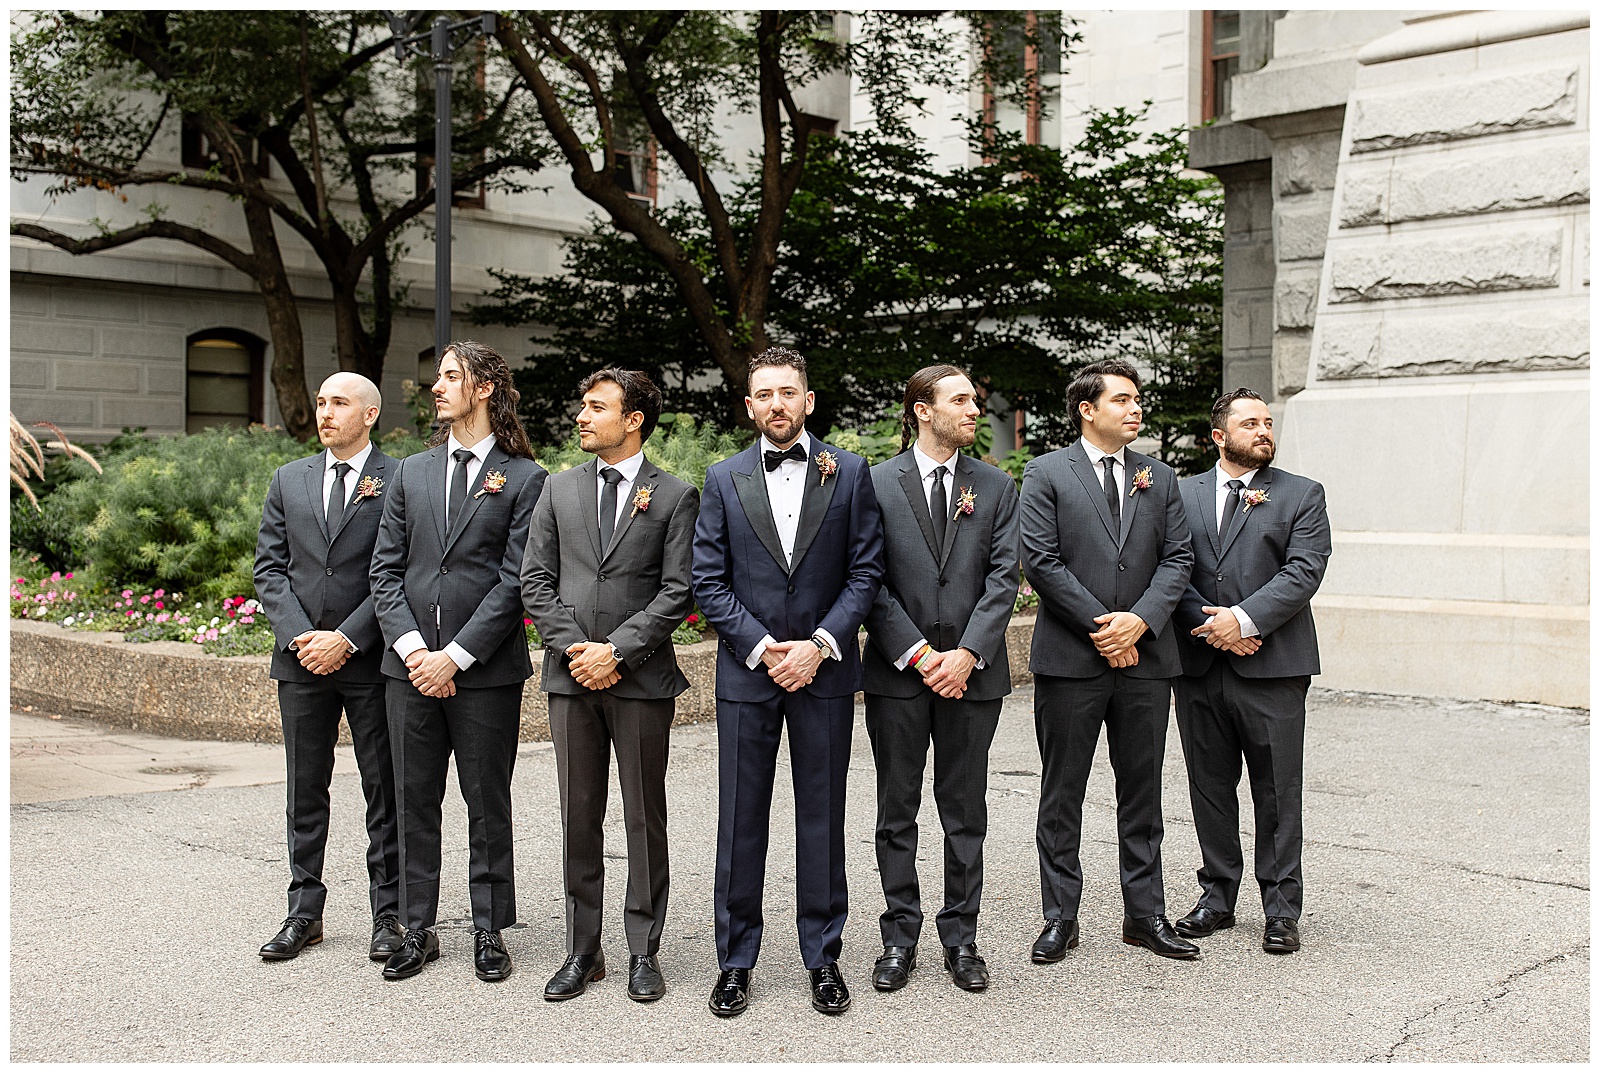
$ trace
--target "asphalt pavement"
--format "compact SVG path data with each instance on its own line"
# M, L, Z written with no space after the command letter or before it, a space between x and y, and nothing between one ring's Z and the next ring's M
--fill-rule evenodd
M540 994L564 952L554 755L546 743L521 747L514 784L519 925L505 936L517 970L504 984L483 984L472 975L464 808L453 782L446 801L440 959L411 981L386 982L365 955L369 931L360 789L348 749L334 779L325 941L290 962L264 963L254 953L282 921L286 878L282 747L181 741L12 712L10 1058L17 1061L726 1060L861 1061L1344 1061L1348 1060L1587 1061L1590 1052L1589 713L1574 710L1313 691L1307 732L1304 950L1286 958L1261 953L1262 910L1248 876L1234 929L1205 940L1195 962L1168 961L1120 942L1113 784L1102 741L1085 804L1083 944L1058 965L1033 966L1027 952L1041 921L1033 834L1039 783L1029 690L1008 700L991 757L986 882L978 941L994 980L985 994L958 991L941 970L930 907L920 966L905 990L880 995L868 983L882 905L872 850L873 767L859 708L846 822L851 908L841 961L855 1006L836 1019L813 1013L794 928L793 792L781 768L775 795L764 943L747 1014L721 1022L704 1007L716 969L711 899L716 823L716 733L711 725L675 729L669 775L672 894L660 958L669 993L652 1006L628 1002L621 920L623 834L616 793L608 819L607 978L577 1000L551 1005ZM1199 858L1175 724L1165 761L1165 889L1174 920L1194 903ZM930 788L924 797L921 863L925 900L937 905L941 854Z

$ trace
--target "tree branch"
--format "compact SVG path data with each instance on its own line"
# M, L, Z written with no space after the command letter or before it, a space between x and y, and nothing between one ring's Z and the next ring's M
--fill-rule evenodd
M110 234L84 239L76 239L63 233L31 223L12 223L11 234L43 242L75 255L89 254L126 245L141 240L156 238L171 239L189 244L213 254L254 279L258 271L258 262L254 256L198 228L169 221L158 220L139 224Z

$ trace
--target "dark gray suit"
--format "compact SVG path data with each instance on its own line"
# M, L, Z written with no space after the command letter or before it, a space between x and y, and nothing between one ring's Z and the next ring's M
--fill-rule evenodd
M1082 804L1102 721L1116 781L1120 876L1126 915L1139 919L1165 913L1160 854L1162 835L1161 782L1172 677L1182 669L1170 618L1188 580L1193 557L1176 475L1161 461L1126 449L1120 526L1114 526L1100 478L1080 441L1031 461L1025 470L1020 505L1024 575L1041 599L1029 663L1035 675L1035 719L1042 760L1041 799L1037 827L1044 915L1048 919L1076 919L1082 886L1080 858ZM1149 626L1136 645L1140 663L1127 669L1112 669L1090 641L1097 615L1130 610ZM1136 474L1149 467L1151 487L1136 490Z
M277 681L287 764L287 818L290 871L289 916L321 919L328 891L321 879L329 821L331 781L341 710L349 723L366 804L368 887L374 918L399 912L399 871L396 791L380 664L383 644L370 591L369 568L382 510L382 490L370 497L352 490L342 515L330 533L323 493L327 451L283 465L274 475L264 505L254 572L255 590L275 635L270 674ZM357 649L338 670L321 676L305 669L289 647L294 637L311 630L339 630ZM387 482L394 460L373 446L357 479Z
M670 636L693 605L689 577L699 494L695 487L660 470L645 458L632 482L607 548L600 548L597 459L548 478L533 515L521 575L523 603L545 643L542 686L549 695L550 728L556 755L563 831L568 953L593 954L600 950L604 869L603 822L606 814L611 751L615 747L624 812L629 862L624 928L632 955L655 955L664 923L669 883L665 778L675 697L689 687L677 664ZM573 679L565 649L584 641L610 641L622 655L621 680L605 690L590 690ZM649 488L648 506L639 510L634 497Z
M1323 488L1315 481L1268 466L1256 473L1248 487L1267 493L1265 503L1235 509L1227 534L1220 534L1216 502L1218 472L1215 468L1180 482L1196 556L1191 579L1173 619L1185 673L1175 681L1179 729L1188 768L1191 801L1202 855L1200 904L1230 913L1235 907L1243 873L1237 798L1242 759L1248 765L1256 826L1256 873L1266 915L1298 919L1301 914L1302 785L1305 700L1311 676L1321 671L1310 601L1320 585L1332 546ZM1221 652L1188 632L1205 621L1204 607L1240 607L1258 629L1262 646L1250 657Z
M864 658L866 721L877 769L878 809L875 846L887 906L879 922L884 945L915 945L923 922L916 864L922 782L930 741L934 751L934 795L944 833L944 904L936 919L942 946L973 944L982 890L982 850L987 828L987 762L1003 698L1012 691L1005 637L1018 589L1018 496L1014 480L1001 470L961 454L955 455L949 516L942 545L937 543L926 490L912 449L872 468L873 485L884 518L886 574L867 620L869 639ZM971 671L963 697L949 700L934 693L912 667L897 671L894 664L921 639L942 652L963 647L983 660L984 668ZM963 488L975 494L971 515L959 509Z
M529 522L546 473L530 459L511 457L496 443L475 475L464 508L445 527L447 452L443 446L403 459L389 493L371 565L373 598L386 645L383 659L401 819L402 900L408 929L432 927L437 918L442 806L450 755L454 753L461 790L467 805L470 852L469 884L474 927L496 932L516 923L513 864L510 783L516 755L522 687L532 670L522 621L520 571ZM456 695L443 699L425 697L409 682L409 672L392 645L416 629L431 652L456 642L476 659L470 667L455 674ZM477 494L493 472L507 478L499 492Z

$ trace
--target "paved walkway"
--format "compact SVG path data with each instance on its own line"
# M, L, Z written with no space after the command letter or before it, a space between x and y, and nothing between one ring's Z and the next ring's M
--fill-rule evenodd
M979 941L994 974L990 991L974 996L955 989L928 955L906 990L881 996L866 981L877 946L871 756L859 715L846 824L853 908L842 958L856 1005L840 1019L813 1014L793 932L792 798L780 771L768 889L768 932L747 1015L719 1022L703 1006L715 969L711 901L715 823L716 738L711 726L675 730L670 782L673 893L661 957L669 995L651 1007L629 1003L618 971L575 1002L543 1003L542 984L559 963L563 938L554 763L548 744L522 747L515 782L520 924L507 938L518 970L506 984L486 985L472 977L464 809L453 787L446 804L443 957L413 981L387 984L366 957L367 916L359 787L346 749L335 781L326 941L290 963L262 963L254 953L282 919L285 878L281 747L177 741L12 712L10 1055L13 1060L1058 1060L1587 1060L1589 1053L1589 725L1587 712L1314 692L1307 739L1304 952L1279 959L1259 952L1260 904L1241 904L1239 928L1205 941L1195 963L1170 962L1120 943L1112 784L1102 742L1087 800L1082 946L1057 966L1032 966L1026 955L1040 916L1033 828L1039 788L1029 693L1008 701L992 756L987 881ZM1192 905L1197 854L1175 726L1166 761L1166 886L1174 918ZM624 967L619 883L612 879L607 921L612 966ZM924 838L924 889L938 891L939 843ZM621 853L620 806L614 804L606 832Z

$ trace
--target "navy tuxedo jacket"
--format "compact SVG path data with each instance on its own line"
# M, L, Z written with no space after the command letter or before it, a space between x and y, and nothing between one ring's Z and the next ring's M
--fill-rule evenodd
M719 636L716 695L723 700L763 702L783 693L760 662L753 671L745 665L751 651L768 634L779 641L809 638L819 627L828 631L841 647L842 660L825 659L806 690L816 697L847 697L863 688L857 632L870 611L884 575L884 550L880 512L866 460L813 438L791 566L785 563L767 495L760 440L744 451L709 468L695 530L691 576L695 599ZM816 457L826 450L837 461L837 471L824 481Z

